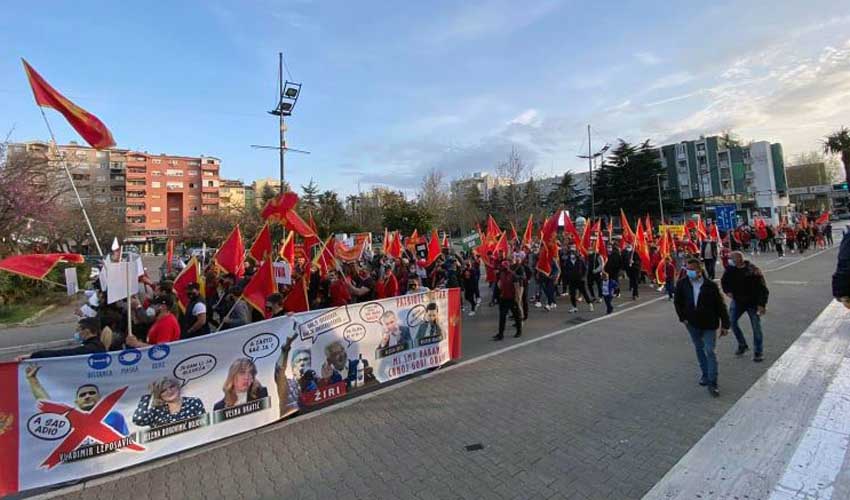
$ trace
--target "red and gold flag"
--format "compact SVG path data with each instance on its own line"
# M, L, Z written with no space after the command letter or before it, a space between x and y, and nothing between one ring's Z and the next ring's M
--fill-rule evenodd
M428 254L426 262L426 266L431 266L433 263L439 256L441 252L440 245L439 237L435 228L432 232L431 237L428 243Z
M244 245L238 223L222 246L219 249L213 258L215 265L224 272L240 277L244 274L244 258L245 252Z
M257 263L267 260L268 256L270 256L272 251L272 246L270 230L268 222L266 222L259 232L248 253L249 256Z
M294 232L290 231L282 245L279 251L279 255L281 259L287 261L292 269L294 268L295 262L295 255Z
M192 257L185 268L180 273L175 280L173 286L173 290L177 298L179 309L184 312L190 301L187 290L188 284L195 283L202 284L202 278L200 270L200 265L196 258ZM203 290L203 286L200 288Z
M494 239L494 240L499 238L502 232L492 215L488 215L487 228L487 234L488 238Z
M623 210L621 208L620 213L620 217L622 233L620 247L622 251L626 244L634 244L635 234L630 227L628 220Z
M80 264L84 262L83 256L78 254L64 253L54 253L50 254L41 254L19 255L10 256L0 261L0 269L15 274L38 280L44 279L55 266L61 262Z
M415 251L415 247L418 242L420 238L418 234L418 230L414 229L413 233L411 235L408 239L405 246L408 250Z
M269 313L265 308L266 297L278 291L274 276L274 272L271 259L265 259L261 265L244 288L242 296L244 300L267 318L269 317Z
M532 242L533 222L533 215L530 215L524 232L522 243L525 246L531 247L530 246Z
M448 234L444 232L441 246L444 248L450 248L450 244L449 239L447 235Z
M512 242L518 242L519 240L517 232L513 222L510 222L510 228L511 232L509 237L509 241Z
M309 311L308 286L307 281L309 278L309 273L304 273L304 275L294 283L290 291L284 300L283 309L287 312L297 313L300 312Z
M542 274L548 277L552 272L552 258L547 244L542 244L541 243L537 261L536 270Z
M62 114L73 128L95 149L106 149L114 146L115 142L109 130L97 117L78 106L57 91L40 76L26 61L22 59L23 65L38 106L51 108Z
M389 247L389 251L388 255L394 258L399 259L401 258L402 252L401 237L400 232L397 231L396 230Z

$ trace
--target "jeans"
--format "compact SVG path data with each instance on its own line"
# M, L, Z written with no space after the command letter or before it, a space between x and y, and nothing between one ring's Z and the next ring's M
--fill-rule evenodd
M604 296L603 296L606 307L606 314L611 314L613 310L612 300L612 296L610 295L606 295Z
M602 298L602 281L601 274L595 273L590 273L588 276L587 286L589 294L593 299Z
M547 305L551 305L555 304L556 285L553 279L549 277L545 277L543 284L543 290L546 297L546 301Z
M665 290L669 296L667 297L671 299L674 298L675 292L675 278L671 277L667 277L669 278L666 278L665 286Z
M738 321L744 313L748 314L753 332L754 354L763 354L763 333L761 328L760 317L757 313L757 308L753 306L746 307L738 306L734 300L730 303L730 313L732 326L732 330L740 347L746 347L747 343L742 331L739 326Z
M577 307L577 294L580 293L584 299L587 304L591 304L591 301L588 295L584 281L568 281L568 287L569 295L572 307Z
M717 335L717 330L702 330L687 324L687 329L694 345L703 380L710 386L717 386L718 368L715 352L715 346Z

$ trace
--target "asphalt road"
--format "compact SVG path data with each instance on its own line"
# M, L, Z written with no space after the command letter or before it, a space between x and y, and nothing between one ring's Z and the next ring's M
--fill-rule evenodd
M484 307L476 318L463 318L463 362L322 411L300 417L204 448L136 468L61 492L71 498L278 498L284 493L289 498L529 498L632 499L647 492L766 370L831 300L829 284L837 252L835 248L779 260L771 255L754 259L765 271L772 294L764 322L766 341L764 364L732 355L736 345L731 335L718 341L721 398L713 399L697 384L698 370L689 337L675 319L670 302L645 286L638 301L622 300L614 314L606 317L599 311L568 315L563 297L556 312L533 310L523 338L494 342L488 339L495 331L495 308ZM479 451L467 451L465 445L481 444ZM250 457L251 467L233 467Z

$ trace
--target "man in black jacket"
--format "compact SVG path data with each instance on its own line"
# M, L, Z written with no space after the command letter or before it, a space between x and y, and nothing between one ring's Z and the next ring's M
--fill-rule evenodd
M587 293L585 280L587 273L587 267L581 256L571 247L564 262L562 272L566 277L568 284L568 288L572 307L569 311L571 314L577 312L577 294L580 293L588 305L590 311L593 312L593 305Z
M745 312L749 316L753 332L753 339L755 351L753 361L758 362L763 361L763 335L759 317L765 314L769 292L763 275L759 268L750 262L745 260L742 252L736 251L730 254L731 264L724 272L721 281L723 291L731 298L730 311L732 330L738 342L738 348L735 355L743 355L749 348L745 338L738 324L739 319Z
M623 261L618 247L609 242L607 247L608 255L608 259L605 264L604 270L609 276L609 278L618 282L620 281L620 276L623 266ZM619 290L616 291L616 296L619 297Z
M687 264L687 277L681 279L677 284L674 303L677 315L680 321L685 324L695 348L702 375L700 385L707 386L710 394L715 397L719 396L717 381L718 371L715 349L718 328L721 328L720 336L727 336L730 323L728 312L719 287L711 280L706 278L701 261L697 259L690 259Z
M629 279L629 288L632 294L633 301L637 299L639 295L639 283L641 275L641 261L639 256L635 250L633 249L631 244L627 244L622 255L623 266Z
M78 323L76 339L80 341L80 345L71 348L47 350L36 351L31 354L18 356L15 360L20 361L27 359L32 359L61 357L105 352L107 350L100 339L100 331L101 333L100 321L96 318L81 318Z
M706 274L709 279L714 280L715 278L715 269L718 256L718 247L717 242L712 239L702 241L700 252L700 256L704 264Z

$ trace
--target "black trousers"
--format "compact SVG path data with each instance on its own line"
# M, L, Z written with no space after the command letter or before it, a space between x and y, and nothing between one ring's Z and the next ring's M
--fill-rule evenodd
M634 270L630 267L627 271L627 275L629 280L629 289L632 293L632 297L638 297L639 295L638 291L639 287L640 274L640 270Z
M586 289L585 283L582 279L582 281L569 281L569 294L571 303L573 307L577 307L577 292L579 292L583 297L586 303L590 304L591 302Z
M715 279L715 275L716 259L703 259L704 264L707 275L709 279L713 280Z
M521 335L522 331L522 316L517 301L513 298L509 299L500 299L499 304L499 326L498 335L503 336L505 328L507 315L510 312L515 320L516 330L517 335Z
M529 310L528 303L529 305L528 290L529 286L528 284L523 287L521 302L522 306L521 308L522 310L523 321L528 319Z
M590 273L588 277L587 287L589 294L593 298L602 298L602 281L601 274Z

